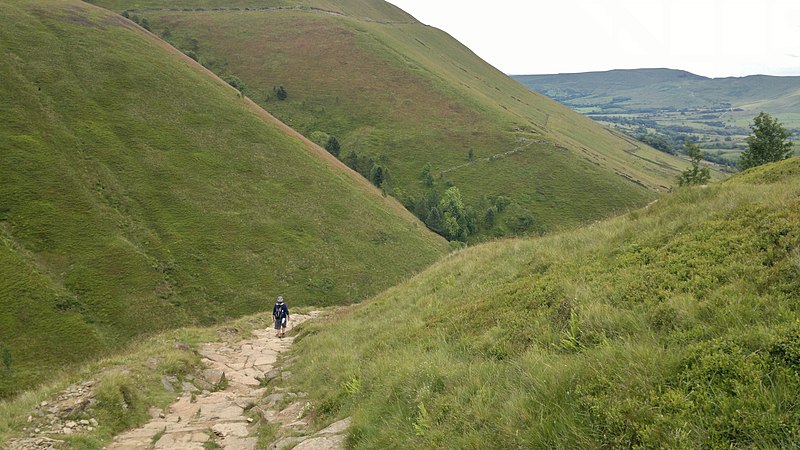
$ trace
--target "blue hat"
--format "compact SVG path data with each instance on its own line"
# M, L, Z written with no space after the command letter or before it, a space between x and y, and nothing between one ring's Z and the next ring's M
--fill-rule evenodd
M282 301L283 299L283 297L281 296L279 296L277 297L278 301Z

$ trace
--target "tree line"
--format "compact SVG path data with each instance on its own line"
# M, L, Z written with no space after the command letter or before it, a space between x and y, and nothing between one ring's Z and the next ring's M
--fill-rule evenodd
M776 162L790 158L794 154L793 147L794 143L789 140L793 133L785 129L778 119L771 116L767 113L761 112L754 120L750 127L751 133L747 139L747 149L742 153L738 165L741 170L745 170L772 162ZM677 177L680 186L707 184L710 178L710 172L708 168L699 166L704 156L698 145L687 140L685 143L687 155L691 158L691 166Z

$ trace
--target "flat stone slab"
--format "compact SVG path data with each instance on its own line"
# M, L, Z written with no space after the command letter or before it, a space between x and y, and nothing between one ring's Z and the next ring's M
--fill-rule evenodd
M225 449L228 450L255 450L257 445L258 439L254 437L246 438L228 437L230 438L225 438L217 442Z
M274 416L272 421L277 422L285 426L294 422L300 419L302 415L304 409L306 405L306 402L296 402L291 404L281 411Z
M293 448L295 450L345 450L346 436L344 435L333 435L331 436L325 436L315 437L305 440Z
M352 418L347 418L333 424L322 430L317 433L319 435L344 434L348 430L352 422Z
M219 436L226 438L229 436L244 438L249 436L249 431L247 425L246 421L242 423L220 423L216 424L211 427L212 431Z

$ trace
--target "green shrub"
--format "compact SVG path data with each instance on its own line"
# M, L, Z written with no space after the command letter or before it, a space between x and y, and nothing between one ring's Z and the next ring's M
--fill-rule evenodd
M243 93L245 89L245 86L241 79L233 75L230 75L222 77L223 80L233 87L238 90L238 91Z
M3 365L6 371L11 371L12 363L13 362L11 350L7 347L3 346L2 351L2 359Z
M184 54L193 60L199 62L199 57L197 53L195 51L191 50L187 50L183 52L185 53ZM224 81L228 82L227 80Z
M339 142L335 136L330 136L327 141L325 145L325 149L334 156L338 158L341 148Z

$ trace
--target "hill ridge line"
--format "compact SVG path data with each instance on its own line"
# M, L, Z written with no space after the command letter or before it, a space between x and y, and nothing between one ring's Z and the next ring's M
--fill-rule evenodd
M418 21L389 21L372 19L364 17L357 17L340 12L317 7L297 5L290 7L261 7L257 8L247 7L243 8L235 7L197 8L152 8L126 9L125 12L179 12L183 13L204 12L270 12L297 11L319 13L327 14L366 22L391 25L398 24L423 24Z

